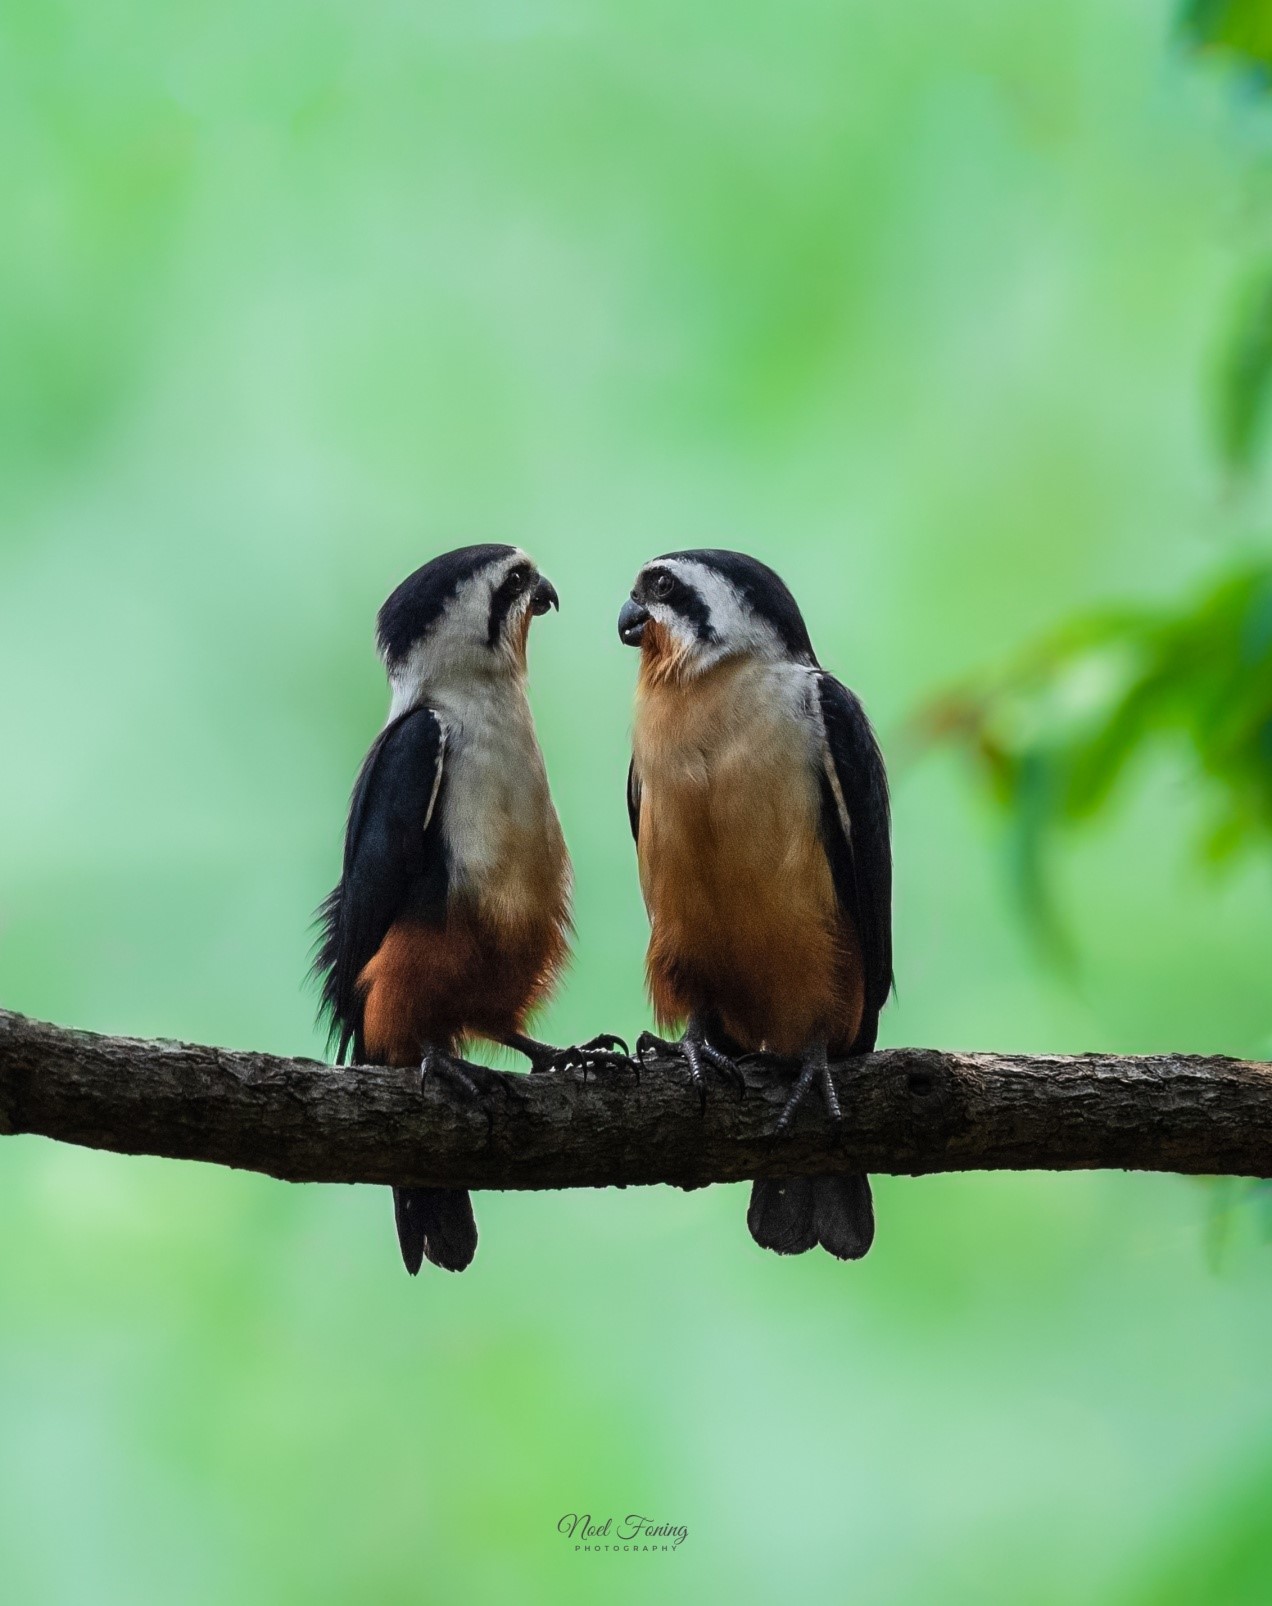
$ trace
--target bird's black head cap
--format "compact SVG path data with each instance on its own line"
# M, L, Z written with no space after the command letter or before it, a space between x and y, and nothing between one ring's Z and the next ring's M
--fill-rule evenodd
M725 549L692 549L662 555L655 563L677 561L699 565L720 575L737 593L747 610L769 625L792 659L817 663L816 656L800 607L787 585L773 569L747 554Z
M502 544L484 544L464 547L437 557L414 572L396 588L383 605L378 615L377 638L382 656L390 666L404 658L436 623L465 582L492 564L516 554L516 548Z

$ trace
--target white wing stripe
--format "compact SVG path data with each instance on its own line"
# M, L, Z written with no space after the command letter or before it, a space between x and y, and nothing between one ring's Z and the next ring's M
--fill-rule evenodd
M444 722L438 719L439 733L439 746L436 767L435 777L423 824L423 832L427 831L434 815L443 776L443 770L448 738L448 729Z
M833 757L828 744L823 744L823 768L832 790L840 820L846 838L851 844L852 836L852 822Z
M823 770L831 789L842 828L846 839L851 846L852 839L852 822L830 744L820 694L820 675L814 670L812 677L813 694L811 700L811 707L815 715L821 749Z

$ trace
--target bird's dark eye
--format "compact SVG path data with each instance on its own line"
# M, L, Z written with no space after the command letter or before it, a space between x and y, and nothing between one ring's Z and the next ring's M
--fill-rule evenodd
M658 600L666 600L675 592L677 583L674 577L670 573L662 572L655 577L652 584L652 593Z
M524 565L517 565L507 576L507 581L518 589L523 589L530 583L531 573L528 567Z

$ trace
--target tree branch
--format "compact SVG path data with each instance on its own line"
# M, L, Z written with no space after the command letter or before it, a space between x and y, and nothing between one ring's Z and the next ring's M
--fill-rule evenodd
M30 1133L99 1149L217 1163L295 1181L463 1186L475 1189L531 1189L668 1183L687 1187L759 1177L848 1171L907 1174L994 1169L1127 1169L1272 1177L1272 1065L1214 1057L1029 1056L894 1049L833 1069L845 1121L837 1132L812 1099L783 1140L771 1135L791 1083L791 1069L760 1058L745 1062L746 1098L724 1081L712 1082L704 1114L679 1060L652 1061L641 1073L521 1075L477 1072L487 1093L484 1109L433 1083L422 1092L419 1071L366 1067L335 1069L308 1061L167 1042L112 1038L58 1028L0 1010L0 1134Z

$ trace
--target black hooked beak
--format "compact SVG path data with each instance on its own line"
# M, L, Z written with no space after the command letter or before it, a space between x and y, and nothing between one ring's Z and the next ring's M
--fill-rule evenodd
M531 597L531 612L536 616L544 616L551 608L559 611L560 603L558 594L551 582L544 577L540 577Z
M624 644L633 647L641 646L646 628L651 618L648 610L630 597L621 610L618 622L619 635Z

